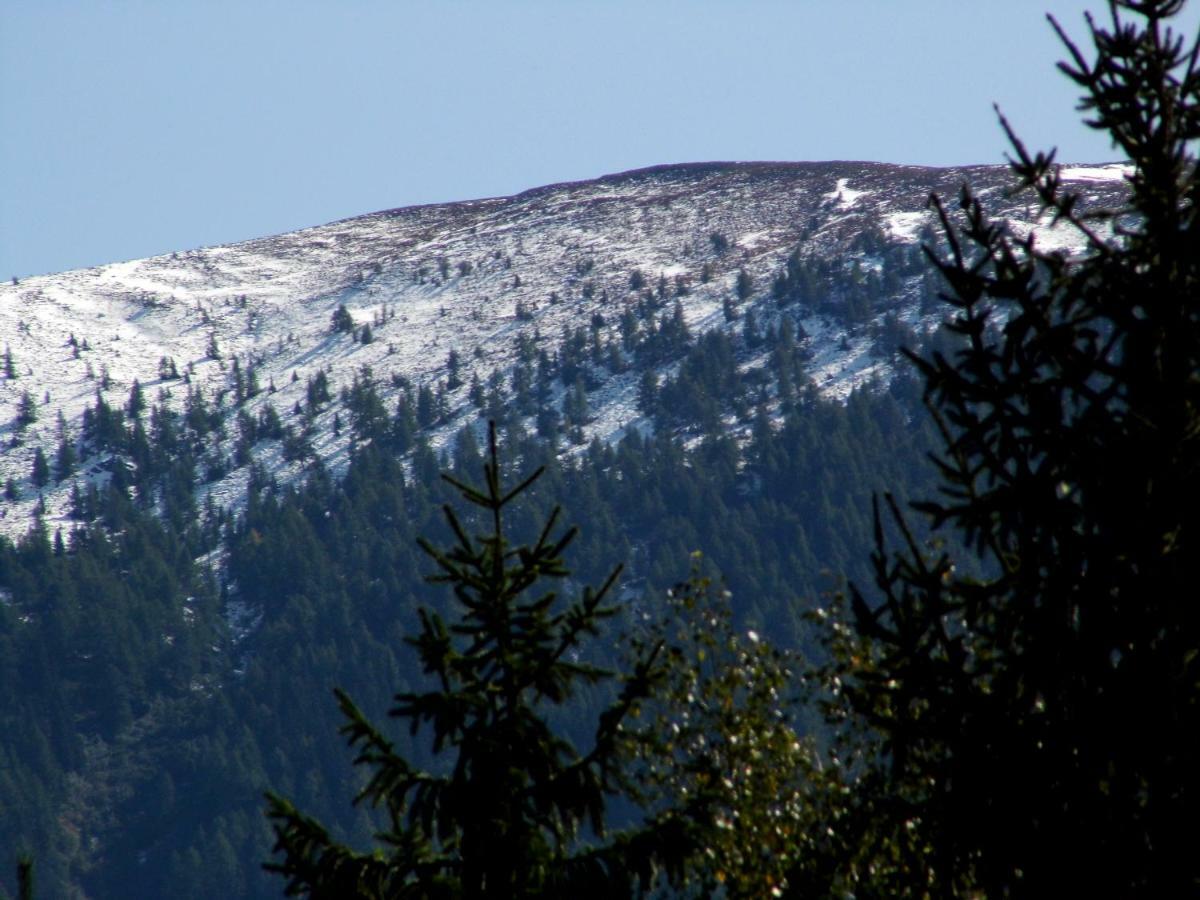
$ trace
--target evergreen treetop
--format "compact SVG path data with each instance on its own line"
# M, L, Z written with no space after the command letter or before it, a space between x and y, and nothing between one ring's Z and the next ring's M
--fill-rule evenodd
M406 721L413 736L427 732L433 752L446 754L447 766L435 772L421 770L397 752L394 744L339 690L336 695L347 721L342 730L372 775L357 799L387 813L378 851L360 854L334 841L324 827L278 796L268 795L281 861L268 865L288 878L288 894L321 897L441 897L618 896L652 877L652 863L667 839L660 833L640 832L606 839L605 803L625 788L619 765L621 724L656 683L658 646L649 647L621 680L617 697L597 719L592 747L583 753L548 724L547 712L574 699L582 687L617 678L615 672L586 663L579 652L615 609L605 601L619 570L614 570L598 591L587 587L577 601L565 602L544 582L568 577L562 554L577 534L574 527L556 536L557 510L549 517L534 545L512 547L506 535L503 511L541 475L541 469L511 489L503 488L493 424L482 491L444 475L468 503L482 510L490 530L476 538L448 504L443 511L458 543L445 550L420 542L441 571L428 580L451 586L462 613L452 625L430 609L420 610L420 634L410 639L434 688L397 694L390 716Z
M1060 227L1075 230L1086 247L1080 255L1041 248L1037 233L1022 237L987 216L981 202L965 187L956 213L934 198L949 243L946 255L931 253L947 283L956 350L914 359L925 381L927 402L942 432L941 497L916 506L933 520L962 532L978 558L964 562L920 546L890 497L891 516L904 541L898 553L885 547L884 517L876 511L875 600L852 592L853 628L834 627L835 663L827 673L833 718L860 728L847 778L857 786L853 803L835 806L832 854L857 895L1182 895L1194 892L1200 875L1189 827L1200 789L1190 735L1200 730L1200 607L1192 599L1200 574L1200 350L1200 195L1195 148L1200 132L1200 37L1188 43L1169 26L1184 5L1176 0L1110 2L1107 26L1088 19L1094 51L1089 57L1050 19L1069 52L1061 70L1083 90L1081 108L1130 160L1128 203L1115 210L1083 211L1080 197L1065 187L1052 154L1031 154L1011 131L1014 174Z

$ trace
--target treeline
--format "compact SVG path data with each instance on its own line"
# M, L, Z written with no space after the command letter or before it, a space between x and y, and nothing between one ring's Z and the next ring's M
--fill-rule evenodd
M333 704L320 701L336 683L377 714L392 693L421 680L403 637L414 632L417 604L446 602L421 582L428 568L415 537L446 538L439 506L450 497L439 478L442 468L475 480L482 464L481 424L468 427L439 455L409 423L405 397L390 415L376 385L363 375L340 400L356 439L349 470L337 480L315 463L301 487L282 487L260 468L251 477L244 514L229 520L212 510L196 524L184 515L152 516L150 496L166 511L195 475L147 457L86 497L78 530L52 539L43 530L0 550L4 660L24 689L6 695L5 720L29 738L5 743L16 789L6 797L3 827L10 846L29 845L39 856L39 881L49 890L76 882L94 896L120 895L269 896L278 890L258 869L270 846L258 796L269 785L355 838L371 833L368 818L345 803L346 754ZM688 429L689 450L667 429L563 457L557 440L524 431L514 414L502 428L502 441L518 475L545 464L547 473L517 515L516 530L531 530L557 501L583 530L572 553L580 580L597 582L617 562L627 563L626 598L649 604L687 573L689 553L700 549L733 590L738 618L785 646L806 646L805 602L838 586L841 572L866 576L862 551L870 536L869 493L873 486L916 495L928 486L924 455L935 441L919 415L914 385L899 381L889 390L859 391L844 406L799 390L776 421L762 408L751 438L741 448L713 416L697 416ZM673 384L730 378L729 358L716 341L701 340ZM93 432L107 447L125 451L139 420L122 416L122 428ZM226 547L221 584L194 564L197 550ZM203 418L183 415L171 446L195 446ZM156 407L150 412L160 437L172 438L159 422L174 421ZM111 423L102 406L92 423Z
M420 682L405 636L415 633L417 606L445 602L421 581L429 566L415 538L445 542L443 470L470 481L478 478L485 420L497 421L514 478L545 465L547 472L515 514L518 535L527 535L558 502L582 529L571 558L579 580L598 583L615 563L626 564L622 601L651 605L687 573L693 550L733 590L737 621L783 646L818 654L803 614L849 577L867 580L871 489L921 497L933 484L925 456L936 444L912 378L869 386L842 404L823 399L807 374L812 345L799 319L816 312L853 331L913 291L916 256L872 233L855 250L871 264L821 262L796 251L768 292L743 271L724 305L729 329L692 335L679 298L685 288L631 277L629 297L548 345L536 331L518 337L514 363L481 377L465 354L450 351L444 380L416 385L361 369L338 389L323 368L308 375L302 401L276 409L275 385L260 386L254 364L228 360L228 386L210 397L164 359L158 396L150 400L136 381L119 404L99 389L76 434L60 419L56 449L36 456L29 488L68 487L68 526L50 533L37 505L32 533L16 545L0 542L0 662L16 687L0 704L7 737L0 750L0 841L35 852L42 889L57 895L77 885L93 896L273 896L278 888L258 869L271 843L258 798L270 786L352 838L366 839L372 822L345 803L346 754L334 705L315 701L337 684L378 714L393 692ZM584 442L595 390L632 371L643 425L614 446ZM237 469L249 474L244 510L236 516L198 495ZM313 451L319 428L349 435L350 468L335 479ZM887 357L917 337L892 318L874 330L876 353ZM428 435L460 412L463 401L477 416L438 452ZM304 470L300 485L278 485L262 462L273 457ZM572 732L596 711L586 699L558 725Z

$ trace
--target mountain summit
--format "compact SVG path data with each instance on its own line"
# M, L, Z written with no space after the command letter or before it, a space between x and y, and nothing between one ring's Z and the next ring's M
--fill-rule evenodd
M920 301L932 293L918 245L934 237L937 221L926 203L931 192L952 197L967 180L1020 231L1046 225L1023 197L1006 197L1011 177L1006 167L928 168L859 162L710 163L652 167L588 181L544 186L511 197L394 209L271 237L28 279L0 287L0 328L7 349L0 385L0 480L10 487L1 527L12 536L25 532L35 512L51 525L65 517L72 481L35 473L39 453L48 458L64 439L77 445L80 478L103 481L121 461L88 438L87 411L101 399L116 410L126 406L133 387L182 411L190 397L201 397L230 426L238 409L259 418L268 404L284 418L304 414L309 447L298 459L277 440L257 444L251 458L284 479L302 472L306 456L338 467L350 440L335 424L335 410L311 402L311 384L333 397L365 375L392 388L436 391L437 410L423 420L435 449L477 416L479 385L507 386L524 354L559 356L578 333L595 346L628 346L628 331L671 313L693 334L746 328L745 313L762 329L773 328L786 306L808 348L807 376L825 394L841 396L888 368L888 356L874 351L883 319L914 332L926 326ZM610 441L652 424L636 407L641 366L601 365L594 353L581 370L589 409L574 438ZM247 457L232 460L233 427L215 429L206 449L210 465L195 489L219 505L236 505L246 482ZM1120 165L1063 167L1062 178L1078 183L1085 203L1105 204L1124 189ZM668 350L653 357L652 369L667 377L680 358ZM761 365L767 351L745 346L738 361L745 369ZM562 409L572 385L565 383L539 402ZM1043 246L1057 237L1048 227L1038 237Z

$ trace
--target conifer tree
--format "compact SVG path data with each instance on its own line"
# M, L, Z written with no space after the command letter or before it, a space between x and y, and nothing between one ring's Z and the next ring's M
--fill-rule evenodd
M1192 823L1200 794L1192 735L1200 732L1200 607L1193 600L1200 571L1200 199L1196 149L1200 128L1200 38L1187 42L1170 27L1184 5L1178 0L1109 2L1109 23L1088 22L1094 51L1088 56L1051 20L1069 54L1060 69L1081 88L1089 125L1107 132L1131 165L1128 200L1119 210L1089 211L1063 181L1052 154L1031 154L1011 131L1014 175L1061 227L1079 235L1083 253L1049 250L988 218L980 201L966 188L956 213L934 200L946 230L948 253L930 253L946 280L958 350L916 360L943 437L941 498L917 505L938 526L954 526L978 558L966 561L920 546L891 498L889 516L876 515L875 599L852 592L853 628L834 628L831 714L860 728L844 780L854 782L853 803L831 802L829 850L856 896L1185 896L1200 882ZM905 542L896 553L884 546L884 518L891 518Z
M663 857L670 842L667 829L605 837L607 799L622 792L620 727L636 704L650 694L657 679L659 644L647 647L621 682L615 701L599 716L591 748L583 752L551 727L546 715L576 698L581 687L615 679L616 673L584 662L579 653L615 610L606 600L619 570L613 572L599 590L585 589L579 599L566 604L545 582L567 577L562 555L576 534L574 527L555 537L558 512L552 513L533 546L510 546L504 522L504 511L541 475L541 469L512 489L503 487L493 423L482 491L445 476L468 503L482 510L490 530L477 539L449 505L444 512L458 543L445 551L420 542L441 571L429 581L450 585L463 612L451 625L429 608L420 610L421 632L411 640L433 685L429 690L397 693L391 715L405 721L414 735L428 733L433 751L444 755L448 765L433 772L420 770L339 690L336 695L347 721L342 730L371 776L356 800L382 810L386 819L378 850L361 854L335 842L324 827L279 796L268 795L280 859L267 867L286 876L288 894L318 897L448 897L619 896L652 877L651 859Z
M50 482L51 474L50 466L43 449L40 445L35 452L31 473L31 480L35 487L41 488Z
M331 328L334 332L343 333L349 333L353 331L354 327L354 321L352 316L344 304L339 304L335 310L331 317Z
M447 358L447 370L448 374L447 383L447 389L452 391L455 390L463 384L460 368L461 368L461 362L460 357L456 350L451 349Z
M738 301L746 301L752 295L754 286L752 278L745 269L740 269L736 281L736 290Z
M54 472L55 481L63 481L73 473L77 462L77 457L73 441L68 430L64 415L60 409L57 418L57 429L58 443L55 455Z
M25 390L18 401L17 410L14 422L15 429L19 432L31 424L37 422L38 416L37 403L29 392Z
M139 418L146 407L143 393L139 381L135 378L131 386L129 397L126 406L126 414L131 421L135 421Z

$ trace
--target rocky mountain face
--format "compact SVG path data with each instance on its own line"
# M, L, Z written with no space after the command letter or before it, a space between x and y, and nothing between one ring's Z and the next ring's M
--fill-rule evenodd
M769 330L787 315L806 344L809 378L826 395L840 396L888 370L891 358L877 347L882 324L910 335L931 325L932 284L918 246L936 236L937 222L927 200L933 191L952 201L965 181L1017 230L1046 226L1027 196L1009 196L1010 175L1004 167L938 169L855 162L676 165L539 188L513 197L390 210L278 236L39 277L0 287L0 328L6 353L0 379L0 481L7 487L0 526L10 537L22 534L38 516L52 530L65 524L72 484L104 481L121 462L91 439L87 411L101 399L116 411L126 407L136 382L148 405L161 400L181 412L197 396L220 424L204 437L206 466L197 476L197 498L236 508L252 461L283 479L295 478L316 457L337 471L350 439L333 404L313 402L311 383L333 398L368 373L385 396L431 389L437 404L420 422L436 450L466 424L479 422L479 386L506 391L522 358L558 359L581 333L588 346L579 365L588 402L562 452L593 439L614 442L629 430L655 427L637 406L639 379L648 366L665 379L680 363L674 350L634 357L629 330L651 331L668 316L681 317L689 332ZM235 459L236 413L260 419L268 405L306 441L303 453L286 452L283 439L261 440ZM1120 165L1063 168L1087 204L1109 205L1123 188ZM48 461L66 440L80 461L69 479L35 472L39 450ZM762 365L767 351L743 342L737 364L747 370ZM572 392L566 381L537 402L561 410ZM1070 249L1072 238L1045 227L1038 239Z

